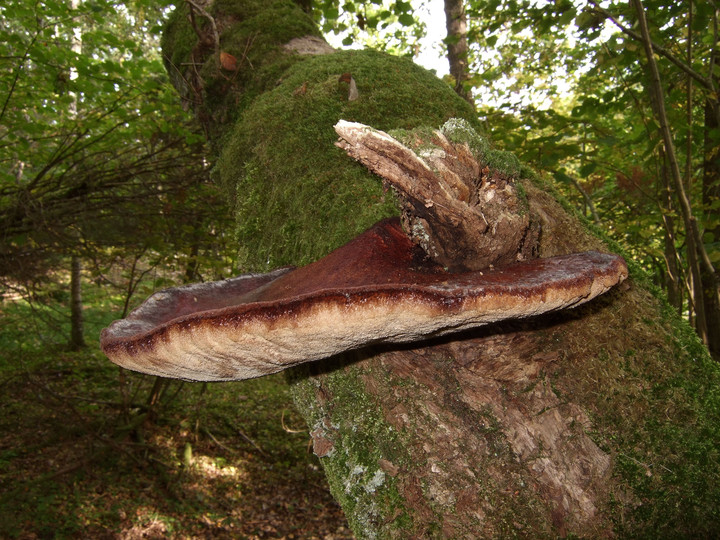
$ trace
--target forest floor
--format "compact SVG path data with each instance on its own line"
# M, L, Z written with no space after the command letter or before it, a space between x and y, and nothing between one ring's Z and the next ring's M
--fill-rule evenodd
M353 538L340 508L330 495L322 468L310 449L308 431L295 411L282 374L244 382L207 384L164 381L119 370L101 354L95 340L82 352L72 352L37 342L38 324L30 328L29 317L36 317L19 302L0 303L0 538L187 539L248 539L271 538L340 539Z

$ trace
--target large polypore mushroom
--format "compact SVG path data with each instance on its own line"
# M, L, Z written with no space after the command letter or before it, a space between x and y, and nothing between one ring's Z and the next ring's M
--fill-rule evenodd
M508 319L528 317L581 304L608 290L628 275L623 259L615 255L591 252L521 262L485 271L451 273L426 257L423 251L404 233L397 218L381 222L321 260L299 269L282 269L263 275L249 275L223 281L175 288L156 293L126 318L112 323L101 335L101 347L111 360L124 367L149 374L193 380L210 381L238 380L266 375L300 364L373 344L412 342Z

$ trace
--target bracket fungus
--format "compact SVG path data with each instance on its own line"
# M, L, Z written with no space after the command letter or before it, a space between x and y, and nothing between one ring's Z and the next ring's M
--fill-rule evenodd
M298 269L285 268L266 274L253 274L223 281L168 289L155 294L126 318L114 322L101 333L101 348L111 360L125 368L154 375L200 381L240 380L266 375L297 365L377 343L410 343L503 320L529 317L581 304L608 290L628 276L625 261L617 255L592 252L524 261L484 271L451 273L426 257L423 251L403 232L398 219L386 219L318 261Z

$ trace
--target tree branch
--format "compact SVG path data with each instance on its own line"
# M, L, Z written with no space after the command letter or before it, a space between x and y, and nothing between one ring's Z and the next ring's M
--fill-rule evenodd
M660 128L675 189L686 229L695 245L695 251L704 270L709 276L716 276L715 270L709 257L700 234L696 218L693 214L692 208L684 186L675 150L664 101L664 96L658 67L655 59L644 7L641 0L630 0L636 11L641 31L642 39L648 61L648 65L651 77L650 82L653 101L653 106ZM716 295L718 290L716 277L715 290Z
M420 155L388 134L365 125L341 120L334 128L342 139L335 144L396 189L403 207L403 225L412 238L436 262L453 271L482 269L533 257L536 239L529 214L525 212L509 164L514 157L502 156L507 162L505 171L497 165L502 159L492 158L492 149L472 151L468 144L450 142L456 131L469 135L473 129L459 121L451 120L442 129L429 134L413 134L414 143L432 145L433 151L424 149ZM477 147L483 146L482 139L472 131Z
M212 28L214 45L216 55L219 55L220 49L220 45L219 32L214 18L201 6L193 0L185 0L191 7L191 13L193 8L206 18L208 19ZM193 27L195 31L202 40L203 37L196 26L194 22L194 16L192 22Z
M14 77L7 95L0 112L0 125L1 123L15 89L24 65L28 58L30 50L37 40L40 34L40 30L38 29L26 49L15 71Z
M570 181L582 196L589 209L591 214L593 218L594 223L599 226L601 225L601 221L597 212L594 204L592 199L586 190L584 189L576 178L570 175L565 174Z
M673 64L698 82L707 90L714 91L714 85L712 79L706 78L676 57L667 49L653 42L650 38L648 33L648 41L651 46L653 51L669 60ZM608 19L626 35L637 41L644 42L643 36L626 27L613 16L609 11L602 7L594 0L588 0L596 9Z

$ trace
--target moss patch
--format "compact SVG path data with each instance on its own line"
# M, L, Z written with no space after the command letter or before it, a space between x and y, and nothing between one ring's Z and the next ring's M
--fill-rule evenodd
M371 51L349 51L311 58L292 66L275 88L259 97L243 115L224 148L216 169L216 177L236 201L239 243L243 246L245 270L263 270L287 264L305 264L321 257L383 218L397 213L392 194L384 192L380 181L334 146L337 137L332 126L340 119L362 122L385 131L423 125L438 126L451 117L470 117L472 113L469 106L431 73L406 60ZM347 85L338 79L345 72L350 72L358 85L359 99L347 101Z
M162 42L164 58L173 83L193 106L199 120L205 127L215 148L220 148L226 130L234 124L240 112L258 96L273 86L287 68L302 58L288 53L281 47L294 38L321 35L313 20L291 0L254 0L239 2L231 0L216 0L210 10L218 32L221 51L233 56L238 63L235 71L220 68L218 51L214 50L214 32L209 20L201 14L195 13L195 25L202 38L198 36L190 21L189 7L184 5L174 11L167 22Z
M451 118L442 125L439 129L424 125L412 130L401 129L391 130L390 135L413 150L416 154L421 155L438 147L433 141L436 131L440 132L452 143L458 145L466 144L478 162L505 177L513 180L518 178L521 173L521 165L519 159L511 152L495 149L487 137L477 131L476 127L466 120L461 118Z
M574 323L563 330L565 346L571 351L577 351L574 361L564 365L556 375L566 379L557 386L583 403L591 414L597 444L614 456L613 474L618 486L611 496L609 508L621 537L649 537L659 530L669 537L711 537L720 527L719 456L717 442L720 438L720 394L720 372L695 337L684 330L685 324L669 311L663 320L656 319L658 304L646 291L635 289L616 299L608 309L616 316L599 318L594 314L584 314L585 325L602 333L603 339L579 342L573 337Z

